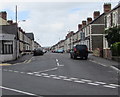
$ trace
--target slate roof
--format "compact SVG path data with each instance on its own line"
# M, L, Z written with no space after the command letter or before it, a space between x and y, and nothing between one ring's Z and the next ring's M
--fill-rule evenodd
M7 34L14 34L17 38L18 40L18 35L17 31L18 33L17 29L17 25L0 25L1 30L0 33Z
M34 40L34 34L32 33L26 33L24 34L32 40Z

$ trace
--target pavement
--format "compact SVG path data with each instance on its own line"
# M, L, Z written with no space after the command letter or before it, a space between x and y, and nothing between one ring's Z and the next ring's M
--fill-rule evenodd
M1 66L14 65L28 62L33 56L34 55L30 54L28 55L24 55L20 57L16 60L6 61L8 62L3 62L0 66Z
M101 65L110 67L114 69L119 72L120 72L120 62L115 61L113 60L107 59L100 57L94 56L93 54L89 54L89 60L93 62L95 62Z

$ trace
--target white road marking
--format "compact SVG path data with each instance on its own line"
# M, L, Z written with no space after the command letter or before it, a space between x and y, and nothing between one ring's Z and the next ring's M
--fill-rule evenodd
M59 67L65 66L63 65L59 65Z
M26 60L22 63L26 63L28 61Z
M48 75L52 77L57 76L55 75Z
M49 74L43 73L40 74L43 75L47 75Z
M114 84L109 84L109 85L117 87L120 87L120 85Z
M57 67L58 66L61 64L57 63Z
M51 78L58 79L62 79L58 77L53 77Z
M57 66L63 66L65 65L60 65L59 61L60 60L56 59Z
M33 57L29 59L26 63L30 63L34 57Z
M56 59L56 62L58 62L58 59Z
M110 66L111 68L119 72L120 72L120 70L117 68L113 66Z
M107 67L106 65L92 60L88 60L90 61L97 64L102 65L102 66Z
M38 72L32 72L35 73L40 73Z
M103 87L113 88L117 88L116 87L108 85L103 85Z
M37 74L34 75L37 76L41 76L43 75Z
M33 75L33 73L29 72L26 74Z
M11 72L13 72L13 70L8 70Z
M68 81L73 81L70 79L65 79L67 78L63 79L63 80Z
M57 70L58 68L57 67L55 68L49 69L41 71L36 72L39 73L51 71Z
M91 80L83 79L80 80L87 82L93 82Z
M103 84L107 84L105 82L101 82L95 81L95 83L105 85Z
M98 85L100 84L92 83L88 83L88 84L97 86Z
M83 81L75 81L73 82L82 83L86 83Z
M24 73L26 72L19 72L23 74Z
M78 80L78 78L69 78L72 80Z
M46 75L42 77L50 78L51 77Z
M20 71L14 71L12 72L18 73Z
M65 76L58 76L61 78L68 78Z
M6 87L0 86L0 88L12 91L24 94L28 95L37 96L36 94L31 93L19 90Z
M91 85L95 85L95 86L99 85L103 85L103 87L114 88L120 87L120 85L114 84L108 84L107 86L107 83L98 81L96 81L93 83L92 84L92 80L85 79L81 79L75 78L73 77L69 78L65 76L61 76L57 77L57 75L49 75L45 73L37 74L36 74L29 72L28 73L16 71L3 69L5 71L10 71L11 72L12 71L16 73L22 73L32 75L34 74L36 76L40 76L48 78L52 77L54 79L59 79L67 81L71 81L77 83L85 83ZM106 85L105 86L105 84L106 84Z

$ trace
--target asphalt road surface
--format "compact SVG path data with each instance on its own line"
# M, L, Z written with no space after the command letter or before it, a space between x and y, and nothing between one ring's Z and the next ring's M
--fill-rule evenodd
M69 54L46 53L45 55L41 56L34 56L28 60L25 61L25 62L8 66L3 66L0 70L1 72L2 70L2 86L0 86L2 90L2 95L32 95L38 97L44 95L93 95L119 95L120 89L120 85L118 85L118 73L114 70L106 65L107 66L103 66L99 64L96 63L98 62L91 62L88 58L88 60L77 59L77 60L70 59Z

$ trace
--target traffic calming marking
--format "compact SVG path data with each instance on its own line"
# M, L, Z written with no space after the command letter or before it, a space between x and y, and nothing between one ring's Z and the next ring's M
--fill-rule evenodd
M117 88L114 86L106 85L102 85L105 87L110 88Z
M3 71L10 71L18 73L22 73L30 75L40 76L48 78L59 79L67 81L69 81L77 83L85 83L91 85L97 86L100 85L101 86L102 84L103 87L115 89L114 88L120 87L120 85L114 84L108 84L103 82L97 81L93 82L92 80L83 79L73 78L75 77L68 78L65 76L61 76L57 77L57 75L49 75L45 73L40 74L36 74L28 72L28 73L16 71L9 70L3 69Z
M83 81L75 81L73 82L82 83L86 83Z
M96 86L100 84L92 83L87 83L91 85L96 85Z
M63 79L63 80L68 81L73 81L70 79L65 79L67 78Z
M8 66L13 64L4 63L6 64L0 64L0 66Z

